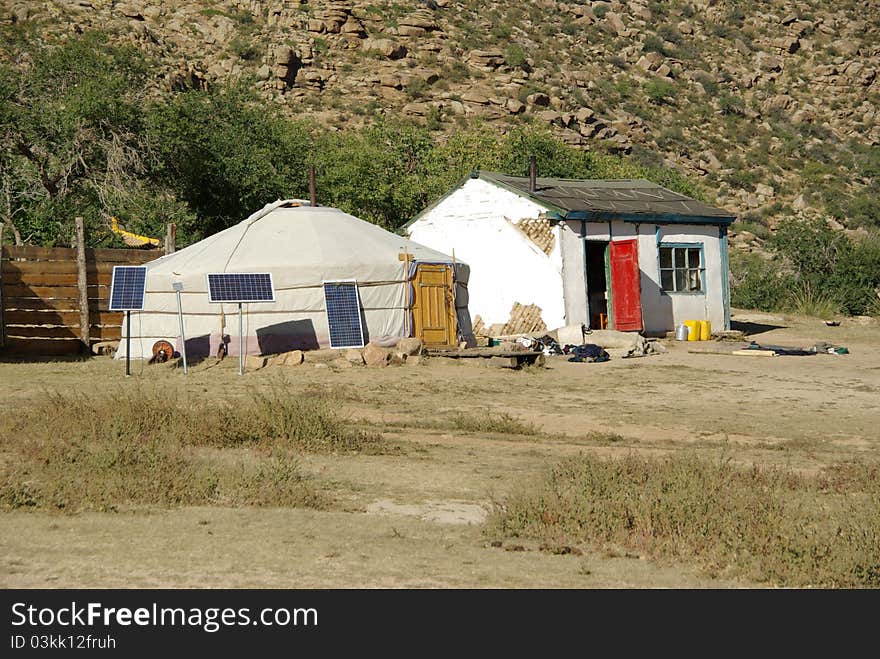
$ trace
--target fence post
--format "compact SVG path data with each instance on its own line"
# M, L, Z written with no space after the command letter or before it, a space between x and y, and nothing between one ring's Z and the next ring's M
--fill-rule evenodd
M3 237L4 225L0 222L0 348L5 347L6 342L5 323L4 315L5 311L5 307L3 299L2 284L2 265Z
M84 222L82 217L76 217L76 247L77 269L77 281L79 297L80 325L80 339L82 343L85 354L90 354L89 315L87 277L84 232Z
M176 246L176 223L168 223L167 227L167 231L165 239L165 255L167 255L175 252Z

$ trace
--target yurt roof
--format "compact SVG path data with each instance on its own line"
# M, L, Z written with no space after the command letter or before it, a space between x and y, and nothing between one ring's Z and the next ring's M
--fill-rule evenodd
M148 265L152 274L227 272L244 271L271 271L277 268L315 268L317 273L330 264L347 266L354 270L363 265L370 271L375 265L398 264L398 254L405 252L413 255L417 262L452 262L450 256L431 249L332 207L310 206L298 200L280 200L268 205L241 222L179 251L156 260Z

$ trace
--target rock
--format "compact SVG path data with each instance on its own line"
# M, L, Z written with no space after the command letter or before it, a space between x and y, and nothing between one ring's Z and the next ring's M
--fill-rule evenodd
M558 112L554 110L544 110L537 113L538 117L544 122L548 124L561 124L561 119L562 115Z
M343 358L353 365L364 365L364 358L361 350L357 349L347 349L343 354Z
M526 103L529 105L538 106L542 106L547 107L550 103L550 99L548 95L544 93L538 93L527 95Z
M277 64L286 65L293 61L295 55L292 49L287 46L279 46L273 50L273 62Z
M363 349L363 357L364 361L367 366L386 366L391 359L392 351L388 349L370 343Z
M435 20L428 14L418 13L398 19L398 26L405 26L418 28L426 32L439 30L439 27Z
M297 366L303 363L304 359L304 353L300 350L295 350L290 352L282 353L275 357L274 362L276 365L283 366Z
M511 114L519 114L525 111L526 105L517 99L512 98L507 100L505 106Z
M610 11L605 14L603 21L603 27L610 32L619 36L623 35L626 30L625 26L620 16L613 12Z
M493 70L503 65L505 61L503 52L499 50L482 50L476 49L469 52L467 59L469 63L478 68L489 70Z
M263 356L246 355L244 359L244 365L245 369L250 371L254 370L258 370L262 368L266 365L267 358Z
M760 196L767 197L771 197L775 196L775 192L774 188L768 185L762 183L758 183L755 187L755 192Z
M808 206L807 202L804 195L800 194L793 200L792 204L792 208L797 211L801 211L805 210Z
M424 345L422 339L413 337L414 338L403 338L397 343L396 350L407 355L417 355L421 353Z
M765 71L774 71L776 72L781 71L783 66L780 58L763 52L760 52L757 57L757 64L759 69Z
M343 357L340 357L330 363L334 368L345 369L353 368L354 364L353 364L348 360Z
M468 90L461 96L461 100L466 103L481 105L488 105L490 101L489 97L475 90Z
M367 39L363 41L362 50L372 53L377 53L389 59L399 59L406 56L407 52L406 47L390 39L381 38L377 39Z
M656 75L663 77L672 77L672 69L667 64L663 63L656 70Z
M264 81L268 80L271 76L272 70L269 66L264 64L258 68L255 74L257 81Z
M105 341L97 342L91 345L91 350L94 355L114 355L119 346L120 341Z
M408 358L408 355L399 351L395 351L391 353L389 361L389 365L401 365L405 364Z

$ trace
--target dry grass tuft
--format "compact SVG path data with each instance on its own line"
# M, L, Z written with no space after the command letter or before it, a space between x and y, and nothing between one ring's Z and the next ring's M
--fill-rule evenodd
M505 537L532 537L554 545L584 543L598 548L618 546L654 557L691 560L711 573L738 576L782 586L880 587L880 465L846 464L827 469L816 478L781 469L738 468L725 460L712 461L689 455L655 459L633 456L608 460L582 455L561 461L536 489L524 489L496 507L487 525L487 532Z
M253 391L248 397L233 401L189 397L177 400L166 392L139 389L129 392L94 396L50 392L40 401L24 408L16 419L3 422L0 468L0 506L9 508L32 507L72 510L87 509L109 510L119 505L156 505L165 506L202 504L321 507L326 501L298 472L298 455L302 453L380 453L386 449L380 435L351 429L318 397L293 398L278 385L267 391Z

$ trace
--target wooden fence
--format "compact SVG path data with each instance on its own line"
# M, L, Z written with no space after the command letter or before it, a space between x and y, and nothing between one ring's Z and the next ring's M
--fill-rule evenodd
M81 329L78 250L71 248L49 248L26 246L5 246L0 253L0 347L6 355L75 355L85 350ZM120 339L124 313L108 311L112 271L114 265L139 265L162 256L165 250L108 249L84 249L84 261L90 342Z

